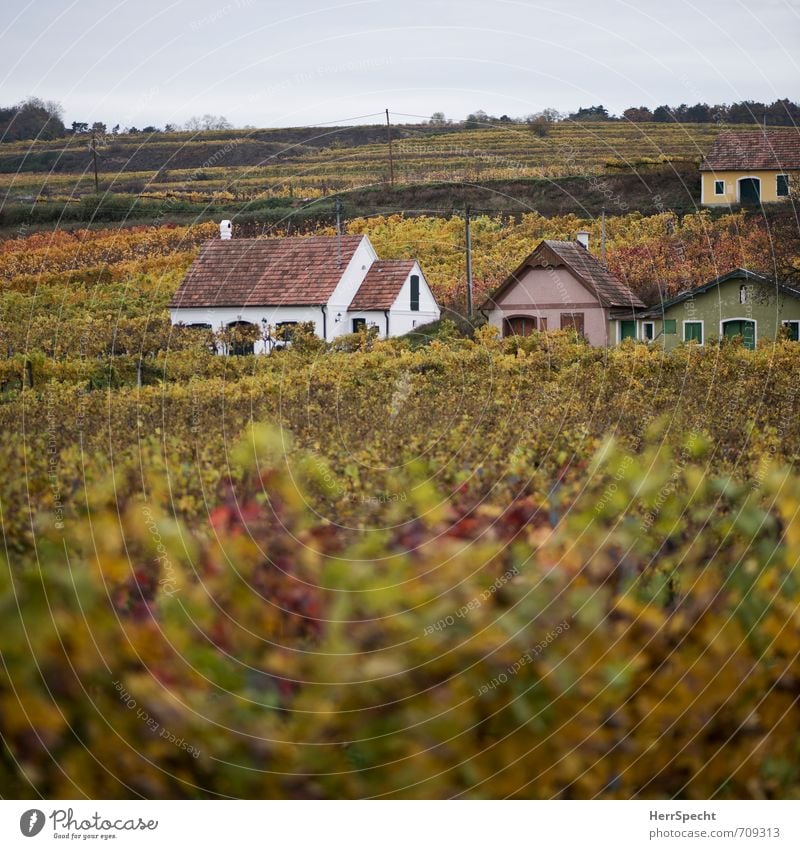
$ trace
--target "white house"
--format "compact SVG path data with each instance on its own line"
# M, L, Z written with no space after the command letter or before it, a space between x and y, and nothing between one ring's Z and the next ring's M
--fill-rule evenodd
M268 353L272 342L268 331L302 322L313 322L317 335L329 342L339 336L357 331L361 326L376 325L379 338L401 335L441 317L439 307L416 260L380 260L366 235L292 237L259 239L231 239L229 222L222 222L220 239L206 243L169 305L172 323L214 330L252 325L258 328L258 338L252 346L245 345L241 352Z

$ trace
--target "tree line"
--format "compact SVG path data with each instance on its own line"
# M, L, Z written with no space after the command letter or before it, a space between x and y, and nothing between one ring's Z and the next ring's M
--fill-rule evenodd
M462 124L466 130L496 124L526 123L534 127L564 121L615 121L671 123L765 124L769 126L795 126L800 123L800 105L785 98L769 103L754 101L743 101L730 104L717 104L697 103L693 105L681 104L677 106L661 105L652 109L646 106L629 107L619 115L613 114L603 104L581 107L573 112L563 112L550 108L521 117L512 117L506 114L494 116L481 109L471 113L461 122L447 119L443 112L434 112L428 123L434 126Z

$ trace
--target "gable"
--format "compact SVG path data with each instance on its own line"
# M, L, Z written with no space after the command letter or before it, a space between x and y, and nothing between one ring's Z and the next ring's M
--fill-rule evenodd
M547 268L540 266L530 266L516 276L515 280L500 294L494 299L496 304L505 309L530 307L535 306L543 309L546 304L568 305L573 306L577 304L600 307L599 299L586 288L573 272L564 266Z

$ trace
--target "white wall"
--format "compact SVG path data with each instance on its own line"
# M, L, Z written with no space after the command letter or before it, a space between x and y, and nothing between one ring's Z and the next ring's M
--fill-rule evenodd
M213 331L218 331L232 322L245 321L256 324L259 328L263 328L262 319L266 319L268 325L274 329L278 323L292 321L298 322L313 321L318 336L322 337L323 331L322 307L300 307L282 306L280 307L239 307L177 308L170 311L172 323L194 324L199 323L210 324ZM265 353L264 341L257 340L254 347L255 353ZM328 331L330 337L330 324L332 320L329 314L328 319Z
M440 310L419 265L415 263L404 283L390 311L390 336L398 336L410 332L416 328L440 318ZM420 275L420 286L419 311L410 311L410 298L411 288L410 277L414 274Z
M377 255L368 238L364 236L343 272L340 280L328 301L328 314L334 318L328 322L326 341L330 341L337 336L351 332L352 322L347 319L347 310L373 262L377 259ZM336 323L335 318L337 314L342 314L342 320Z

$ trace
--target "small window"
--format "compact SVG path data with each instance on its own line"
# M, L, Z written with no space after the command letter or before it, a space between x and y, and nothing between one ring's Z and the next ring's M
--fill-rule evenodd
M725 184L724 180L714 180L714 195L725 195Z
M684 328L684 342L695 342L701 345L703 344L703 326L701 321L686 321L683 326Z
M654 337L654 322L650 321L646 321L642 323L642 329L643 339L648 342L653 341Z
M788 175L777 175L776 180L776 193L778 197L789 197L789 179Z
M577 334L582 336L584 333L584 313L560 313L560 329L574 329Z
M739 293L740 303L742 304L746 303L747 299L747 288L744 284L740 286L740 295Z
M420 307L420 280L419 275L411 275L410 282L410 311L419 311Z
M356 333L366 329L366 318L354 318L352 321L352 332Z
M663 331L665 335L677 335L677 319L664 319L663 324Z
M784 321L782 323L786 330L787 338L791 341L796 342L800 341L800 321L792 320Z

